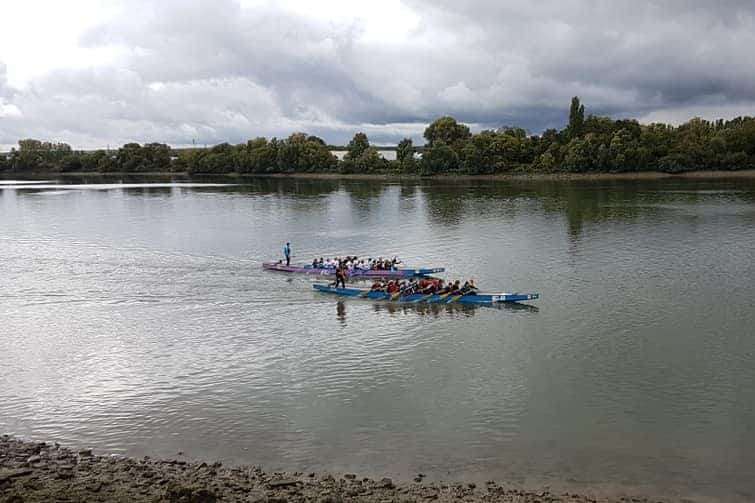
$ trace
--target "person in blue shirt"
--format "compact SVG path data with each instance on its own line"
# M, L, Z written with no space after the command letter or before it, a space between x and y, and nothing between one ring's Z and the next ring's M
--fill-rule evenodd
M284 256L286 260L286 265L288 266L290 265L291 251L290 243L288 242L287 242L283 250Z

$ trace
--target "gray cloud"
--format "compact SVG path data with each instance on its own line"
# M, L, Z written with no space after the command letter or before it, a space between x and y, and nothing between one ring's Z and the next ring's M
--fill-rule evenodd
M231 0L156 1L130 0L130 15L99 26L81 36L83 47L118 47L121 54L113 64L81 70L59 69L34 80L24 89L9 89L0 63L0 122L0 145L28 136L68 141L77 146L99 146L134 141L166 141L173 144L235 142L258 135L283 136L303 129L335 143L346 142L356 130L365 130L375 142L393 142L407 135L419 139L427 121L448 113L478 128L518 124L534 132L564 125L570 96L580 95L591 113L679 121L685 111L699 111L711 117L755 113L755 90L750 51L755 44L755 6L749 1L730 1L725 7L703 1L617 1L571 0L544 2L477 0L466 2L411 0L404 2L421 17L418 28L402 43L365 42L361 22L336 23L310 19L271 5L246 10Z

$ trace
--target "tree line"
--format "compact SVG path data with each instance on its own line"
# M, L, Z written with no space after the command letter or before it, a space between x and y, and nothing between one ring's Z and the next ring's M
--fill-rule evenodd
M284 139L258 137L237 145L224 143L208 148L175 149L160 143L128 143L116 150L75 151L67 144L25 139L6 156L0 156L0 172L99 172L104 173L185 172L191 174L353 173L360 174L410 174L426 176L441 174L485 175L511 173L563 173L656 171L671 173L699 170L734 170L755 168L755 117L711 121L695 118L678 126L659 123L641 124L636 120L587 115L578 97L573 97L571 104L568 123L563 130L549 129L538 135L529 135L523 128L507 127L472 134L469 127L450 117L437 118L424 131L425 145L417 146L407 137L396 146L396 160L385 160L363 132L356 133L347 146L344 158L339 160L321 138L303 133L295 133Z

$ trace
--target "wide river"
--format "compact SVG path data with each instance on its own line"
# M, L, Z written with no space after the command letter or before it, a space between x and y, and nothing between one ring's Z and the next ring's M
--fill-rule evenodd
M51 179L48 183L0 182L0 432L137 456L185 456L261 465L266 469L318 470L411 478L420 471L437 480L500 480L526 486L744 501L755 500L755 180L553 181L446 181L405 183L286 179L221 179L225 185L200 184L209 180ZM446 278L474 278L483 290L537 292L542 296L528 306L466 309L458 307L402 306L364 300L345 300L312 291L310 278L261 271L262 261L279 258L284 243L290 240L297 261L342 254L398 256L411 265L447 267Z

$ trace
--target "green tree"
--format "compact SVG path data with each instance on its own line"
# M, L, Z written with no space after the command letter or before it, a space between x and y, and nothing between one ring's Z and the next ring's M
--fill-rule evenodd
M491 131L484 131L479 134L473 135L463 148L461 158L461 166L464 173L473 175L482 174L493 174L496 169L497 158L495 146L496 142L496 134Z
M143 146L143 156L145 160L144 170L154 172L166 172L170 170L171 156L171 150L168 145L160 143L148 143Z
M348 151L345 157L346 159L355 160L361 157L370 146L367 136L362 132L357 132L347 146Z
M663 172L670 173L678 173L688 171L690 164L689 160L685 155L678 153L672 153L665 156L658 160L658 169Z
M222 143L207 149L196 150L196 154L192 156L188 164L188 173L219 174L225 174L237 172L235 148L231 145L227 143Z
M414 158L414 152L413 141L409 138L404 138L398 143L396 156L398 161L402 163Z
M724 133L724 138L726 139L727 149L730 152L743 152L749 156L755 156L755 118L751 117L740 118L730 121L726 126Z
M568 126L567 127L567 135L570 139L578 137L582 135L585 121L584 116L584 105L580 104L579 96L574 96L571 101Z
M129 143L122 146L118 151L116 157L116 161L119 171L128 172L166 172L170 170L171 154L170 147L164 144L158 143L149 143L142 146L137 143Z
M728 153L722 158L721 167L724 169L731 170L752 169L755 165L752 160L745 152L739 151L740 152Z
M171 159L170 168L171 173L183 173L188 171L188 161L183 157L177 156Z
M350 159L353 163L352 172L357 173L378 173L386 171L388 167L388 161L383 158L374 147L368 147L357 159Z
M14 156L14 163L17 170L22 171L26 170L31 171L37 170L44 171L60 171L63 166L63 159L70 157L73 153L71 148L68 144L62 143L43 142L35 139L25 139L18 142L19 148Z
M239 172L244 173L268 173L277 171L278 143L276 139L269 140L259 137L249 141L240 149L239 156Z
M517 127L509 126L505 126L498 129L496 133L503 135L510 136L516 138L523 139L527 137L527 133L525 129Z
M114 155L107 154L99 158L97 162L97 171L103 173L113 172L118 169L118 165L116 159Z
M540 155L536 162L535 167L538 171L542 171L548 173L554 171L556 166L556 161L554 156L551 152L547 151Z
M278 145L277 152L278 157L277 162L280 172L325 172L332 171L335 167L336 159L330 152L328 148L323 142L310 139L305 133L294 133Z
M433 122L425 129L424 134L428 147L432 147L440 143L447 145L457 150L462 150L464 143L471 136L469 128L463 124L459 124L453 117L441 117Z
M459 159L455 151L450 147L444 143L439 143L429 148L424 149L422 158L420 164L420 174L426 176L457 171L459 164Z

